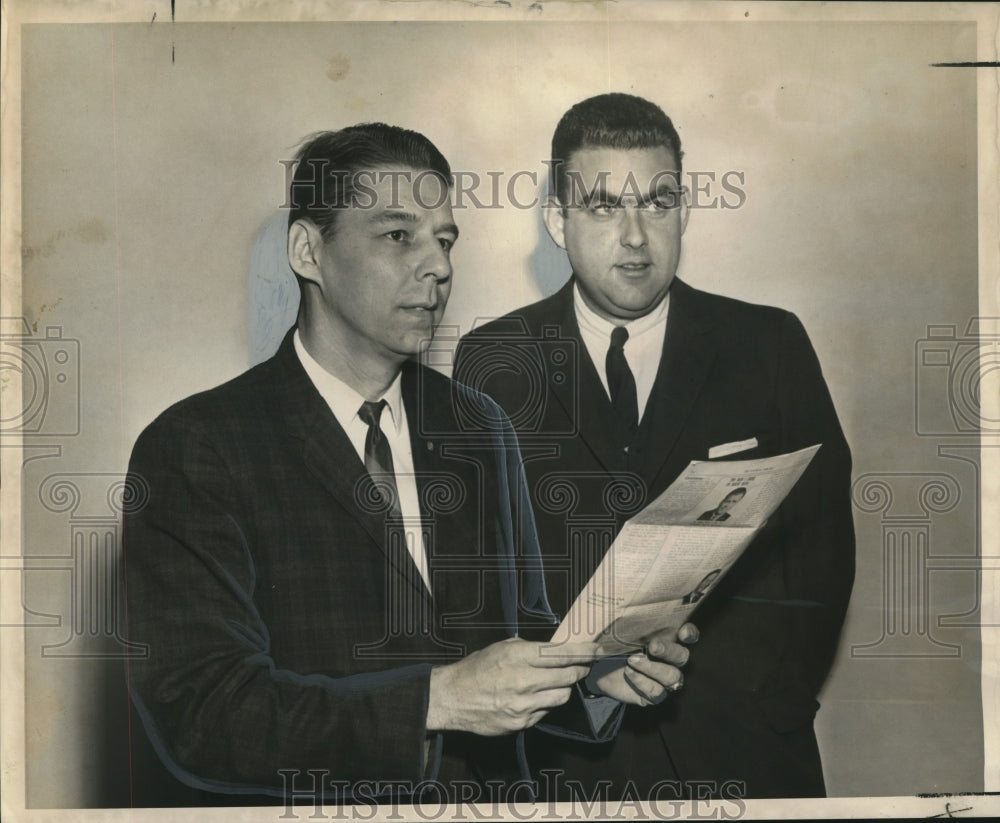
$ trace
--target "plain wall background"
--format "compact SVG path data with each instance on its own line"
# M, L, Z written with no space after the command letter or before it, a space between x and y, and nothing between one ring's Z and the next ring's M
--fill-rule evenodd
M880 474L896 496L888 514L857 509L858 578L837 664L823 694L817 725L830 795L893 795L983 789L977 575L966 560L977 555L978 479L975 461L939 455L938 446L977 440L948 435L948 368L917 365L918 347L930 324L955 325L958 339L977 310L977 144L974 73L929 67L930 62L975 60L975 27L969 24L613 23L156 24L27 26L23 30L23 313L36 338L53 326L80 345L79 435L47 440L61 446L60 456L29 461L23 475L25 555L69 555L71 516L43 504L45 482L60 473L88 474L98 492L125 468L132 443L145 425L170 403L242 372L261 330L247 298L265 256L253 245L284 202L285 168L299 139L316 130L378 119L424 131L460 171L535 172L539 185L519 184L520 198L542 194L549 139L561 112L582 98L614 89L646 96L671 114L685 144L685 171L743 172L746 201L739 210L696 209L686 232L679 275L696 287L796 311L812 336L855 457L855 475ZM66 637L75 602L69 574L25 571L24 605L34 613L65 616L61 626L25 629L28 806L68 807L128 804L126 703L120 661L42 653ZM569 273L544 232L537 209L456 211L462 237L452 255L457 274L440 349L473 324L552 292ZM911 576L921 605L890 600L883 565L883 525L929 529L930 553L945 556L934 571ZM934 474L951 476L958 499L929 516L910 486ZM923 402L938 410L930 436L917 434L916 410ZM55 386L48 402L73 407L74 395ZM77 649L107 650L107 638L81 638ZM887 625L894 639L878 645Z

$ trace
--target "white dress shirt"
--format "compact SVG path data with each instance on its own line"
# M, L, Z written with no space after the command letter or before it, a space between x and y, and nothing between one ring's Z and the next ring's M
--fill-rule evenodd
M380 419L380 427L391 449L394 471L407 547L427 588L431 590L429 571L424 543L417 487L407 418L401 394L401 374L397 377L380 399L387 402ZM368 426L357 414L366 399L345 383L325 370L306 350L296 329L293 339L295 350L308 376L330 408L363 463Z
M609 398L610 394L606 371L606 359L611 340L611 333L617 325L624 325L630 334L624 346L625 357L636 383L639 420L643 417L659 367L665 336L670 296L669 292L659 305L645 316L622 323L615 324L600 316L587 305L580 292L578 284L574 284L573 292L575 313L582 339Z

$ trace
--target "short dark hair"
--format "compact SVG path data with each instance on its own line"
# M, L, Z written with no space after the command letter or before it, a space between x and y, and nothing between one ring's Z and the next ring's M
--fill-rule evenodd
M683 153L679 136L669 117L657 106L644 98L622 93L609 93L592 97L578 103L569 109L559 121L552 138L550 176L550 186L560 202L567 203L569 182L565 167L573 152L584 148L637 149L665 146L671 151L680 172Z
M746 487L736 487L730 491L725 495L724 500L734 495L739 495L741 498L746 495L747 491Z
M447 160L428 138L418 132L379 122L354 125L335 131L318 132L308 136L296 155L296 164L289 192L289 227L300 219L307 218L319 228L325 240L333 235L338 211L350 206L355 192L355 174L389 166L401 166L434 173L449 189L452 184L452 173Z

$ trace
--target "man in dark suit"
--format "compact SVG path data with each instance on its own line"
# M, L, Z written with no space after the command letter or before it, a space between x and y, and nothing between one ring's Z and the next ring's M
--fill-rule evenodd
M758 458L823 443L811 466L739 561L702 601L696 618L702 635L697 657L685 670L684 692L640 713L629 709L617 739L588 749L528 732L528 751L539 768L552 769L586 789L664 797L684 795L812 796L825 794L822 769L813 727L816 699L831 664L854 577L854 539L850 500L851 459L816 357L800 322L790 313L698 291L675 277L689 211L682 176L680 140L669 118L655 104L627 94L607 94L578 103L563 116L553 136L551 194L543 215L550 236L568 255L574 275L552 296L475 329L460 342L454 377L498 400L517 430L536 514L550 600L556 612L565 612L627 517L663 491L691 460ZM566 798L573 793L552 779L553 794Z
M509 786L529 777L517 733L542 721L563 734L583 742L613 737L628 691L607 683L602 696L584 700L575 685L597 653L592 644L557 647L519 637L533 628L552 633L533 522L512 428L495 403L416 363L444 312L451 285L450 250L458 235L448 200L452 174L443 155L421 134L378 123L317 135L301 150L292 184L287 254L303 290L298 322L272 359L218 388L187 399L167 410L139 436L130 463L131 498L124 529L129 639L148 646L148 656L130 666L130 692L154 747L172 774L186 785L214 792L279 796L311 786L330 800L408 797L435 780L434 797L473 799L488 779ZM662 660L637 659L635 669L664 689L680 678L671 664L687 653L664 637Z

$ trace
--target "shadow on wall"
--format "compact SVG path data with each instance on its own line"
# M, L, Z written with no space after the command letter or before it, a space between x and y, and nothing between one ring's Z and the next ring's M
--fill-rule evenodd
M287 212L279 212L267 220L255 238L251 253L248 277L248 340L249 366L257 365L273 355L288 329L295 323L299 304L299 289L295 276L288 263L286 247L287 229Z
M531 255L529 264L531 273L541 292L543 298L553 295L569 278L571 271L565 251L557 246L550 237L544 224L541 207L535 210L538 227L537 234L539 241ZM541 193L540 202L544 202L545 193Z

